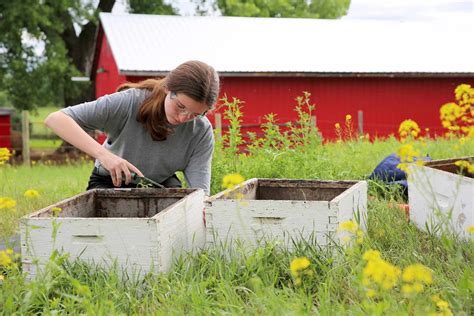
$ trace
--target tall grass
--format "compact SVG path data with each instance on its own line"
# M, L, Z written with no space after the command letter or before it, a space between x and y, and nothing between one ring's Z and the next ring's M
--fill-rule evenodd
M272 242L253 251L238 245L220 245L178 258L169 274L150 273L143 278L134 278L123 274L118 267L105 268L81 262L69 262L64 255L55 255L49 263L49 267L41 278L27 283L19 265L0 269L3 280L0 285L0 312L6 314L77 314L82 313L98 315L121 314L248 314L303 315L310 314L333 315L346 314L367 315L425 315L430 313L447 314L432 297L437 296L448 304L455 315L472 315L474 308L474 246L472 241L463 241L447 234L439 236L419 231L392 202L402 202L399 190L385 188L377 183L369 182L368 230L361 244L331 252L326 251L309 242L298 243L292 252ZM324 143L319 138L316 130L307 123L309 119L304 107L310 104L303 98L298 101L299 121L285 130L279 130L269 115L264 139L252 138L248 151L242 152L238 118L233 121L233 132L216 145L212 169L212 194L221 191L221 182L224 175L237 172L248 178L252 177L273 178L365 179L382 158L397 150L401 143L393 137L384 140L350 139L344 142ZM30 168L22 167L0 166L0 196L14 198L17 202L16 211L7 222L2 222L0 235L9 236L17 229L17 219L22 215L83 191L92 167L90 163L59 166L37 165ZM402 293L400 284L374 298L368 297L363 285L364 252L370 249L380 251L382 258L401 269L415 263L421 263L432 271L434 281L415 296ZM474 142L461 142L456 138L420 139L414 143L433 159L474 155ZM289 264L296 257L307 257L311 263L300 284L296 283ZM41 195L36 198L28 198L22 195L28 189L36 189ZM239 109L238 100L228 101L229 108Z

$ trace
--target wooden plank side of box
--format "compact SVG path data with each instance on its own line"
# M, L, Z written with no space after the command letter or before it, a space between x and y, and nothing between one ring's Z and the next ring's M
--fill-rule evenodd
M159 257L162 271L168 271L172 265L174 260L177 256L199 250L205 246L205 228L203 219L204 199L204 190L197 190L176 203L171 207L164 210L152 218L157 220L160 248L160 253Z
M337 219L332 219L331 222L339 225L341 223L347 221L354 221L358 223L363 231L367 230L367 181L358 181L353 185L332 200L330 201L331 207L337 211ZM347 235L347 232L339 231L337 235L340 238Z
M284 201L262 200L234 200L220 199L206 202L207 240L209 244L214 243L214 238L230 241L240 240L254 246L258 244L258 240L274 239L284 240L286 244L293 239L297 240L315 238L320 245L327 245L327 232L334 232L337 228L337 224L330 224L330 218L337 216L336 212L330 209L328 201Z
M420 229L425 229L427 224L432 228L443 223L447 223L448 229L464 238L469 238L468 227L474 224L474 179L472 178L429 167L412 165L411 167L411 173L408 179L408 187L410 211L410 220L416 224Z
M143 273L149 271L151 266L156 266L159 271L159 248L157 226L154 220L138 218L49 218L42 217L38 218L21 218L21 242L23 266L34 274L33 266L37 260L40 265L46 264L54 249L61 250L69 253L72 260L77 258L109 267L116 259L119 265L126 268L130 273ZM58 227L55 238L53 238L54 225Z

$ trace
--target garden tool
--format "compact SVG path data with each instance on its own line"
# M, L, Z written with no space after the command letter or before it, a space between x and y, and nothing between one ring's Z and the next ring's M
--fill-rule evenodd
M140 184L144 186L148 186L151 185L158 188L165 188L164 186L151 179L144 176L140 176L134 172L131 172L132 181L130 182L136 185ZM109 171L100 165L96 167L96 169L97 173L101 175L110 175ZM122 180L124 181L126 180L125 175L122 174Z

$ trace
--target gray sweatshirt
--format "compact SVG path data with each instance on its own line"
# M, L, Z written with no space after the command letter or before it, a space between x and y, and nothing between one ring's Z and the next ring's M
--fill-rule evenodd
M146 176L157 182L161 183L178 171L183 171L189 187L202 188L208 195L210 190L211 163L214 146L214 139L212 127L207 117L197 118L174 127L174 132L164 141L154 141L143 125L136 120L137 112L150 91L143 89L129 89L124 91L100 97L95 101L84 103L63 109L62 112L74 119L85 131L92 131L96 129L103 130L108 136L103 146L113 153L125 159L134 165ZM94 163L98 166L98 160Z

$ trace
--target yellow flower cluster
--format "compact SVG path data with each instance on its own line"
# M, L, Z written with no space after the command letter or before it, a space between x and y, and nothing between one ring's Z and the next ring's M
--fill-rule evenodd
M432 284L433 280L431 270L421 264L414 264L410 265L404 269L402 275L402 279L405 283L401 289L404 294L421 293L424 289L424 285Z
M295 284L297 285L301 285L302 281L302 277L304 274L312 276L312 271L306 269L310 266L310 262L308 258L304 257L300 257L292 260L291 264L290 262L290 267L291 273L295 280Z
M16 206L16 201L10 198L6 197L0 197L0 210L5 209L10 210L15 208Z
M6 268L10 267L13 263L13 250L11 249L5 249L7 250L0 251L0 266L6 267Z
M474 225L470 225L467 229L467 232L470 234L474 234Z
M12 155L8 148L3 147L1 148L0 149L0 165L2 165L7 161L9 160Z
M459 167L463 169L467 170L468 173L474 174L474 164L469 162L465 160L459 160L454 163L454 164Z
M39 192L33 189L28 189L28 190L24 192L24 196L28 198L36 198L40 196Z
M224 175L222 186L223 188L228 189L234 188L235 186L245 181L245 179L239 174L233 173L235 174L229 174L225 176Z
M352 140L354 136L352 122L352 117L350 114L346 114L345 119L345 123L342 127L340 123L335 123L334 128L335 126L335 133L338 139L337 142L339 143L343 141L344 139L347 140Z
M62 208L58 207L52 207L51 210L53 214L53 217L57 217L60 213L62 210Z
M348 221L342 222L340 222L338 230L341 231L346 231L356 236L356 243L360 245L363 241L364 234L357 223L351 220Z
M420 131L420 127L419 126L414 120L408 119L402 122L399 127L399 135L401 140L404 141L406 138L411 137L415 138L419 135Z
M397 154L400 158L401 163L396 167L406 172L408 172L408 163L414 162L415 158L420 157L420 152L414 148L412 144L404 144L397 150ZM416 163L419 165L423 164L423 160L421 159L417 159Z
M474 88L466 84L460 84L455 90L455 96L456 102L447 103L440 108L440 117L443 127L447 128L452 133L469 136L470 135L474 135Z
M367 265L363 270L363 285L367 287L367 294L370 298L377 294L377 290L387 290L391 289L396 286L401 272L399 268L382 259L379 252L374 250L369 250L363 254L363 258L367 261Z
M436 295L432 297L433 302L435 303L437 308L439 309L439 313L432 313L428 315L430 316L452 316L453 314L449 307L449 303L448 302L443 300L437 295Z
M339 229L354 233L356 232L358 228L358 224L355 222L351 220L343 222L341 222L339 226Z

